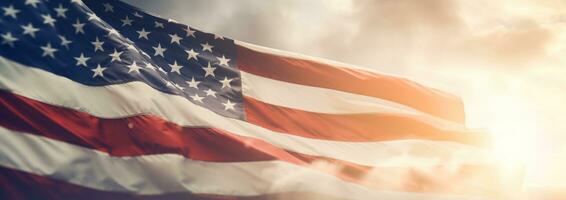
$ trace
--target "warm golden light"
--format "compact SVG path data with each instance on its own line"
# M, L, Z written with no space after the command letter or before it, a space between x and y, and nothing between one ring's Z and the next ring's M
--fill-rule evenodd
M492 117L493 123L488 128L494 140L494 150L496 158L503 163L523 163L528 165L532 162L536 162L537 155L541 154L540 139L536 134L538 130L535 123L534 117L537 113L532 113L528 110L529 105L519 99L507 96L494 98L492 109L494 112Z
M492 136L494 144L494 157L502 170L502 175L506 185L515 191L519 191L529 187L530 182L528 179L532 176L536 177L549 176L548 171L540 170L542 163L548 163L544 156L553 153L544 148L545 137L541 137L541 130L536 118L539 113L533 112L532 105L525 100L512 95L501 95L491 99L491 104L492 116L490 116L491 122L488 129Z

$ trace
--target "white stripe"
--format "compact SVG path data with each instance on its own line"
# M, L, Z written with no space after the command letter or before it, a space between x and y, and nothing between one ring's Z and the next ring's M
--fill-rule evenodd
M410 78L401 75L385 73L377 71L375 69L364 67L362 67L350 64L336 61L328 59L300 54L292 52L285 51L257 45L235 40L235 44L255 51L270 54L277 56L299 59L312 61L337 67L338 68L346 68L358 70L364 72L369 72L379 76L384 76L396 78L401 79L410 80ZM459 99L456 95L443 91L433 89L436 94ZM411 81L413 85L414 84L428 88L432 88L426 85L425 85Z
M266 103L278 106L319 113L336 114L376 113L385 113L403 115L409 115L416 119L430 124L438 128L446 129L450 129L455 131L459 130L463 132L468 131L463 125L445 120L403 105L398 103L372 97L323 88L301 85L267 78L248 73L241 71L243 93L244 95Z
M123 84L97 87L87 86L75 82L69 79L35 68L23 66L18 63L0 57L0 88L6 89L23 96L46 103L82 111L101 118L120 118L143 114L150 114L182 126L194 126L219 128L234 134L263 140L281 148L295 152L310 155L327 157L369 166L413 166L446 164L446 162L468 164L485 164L488 153L473 146L452 142L417 140L403 140L380 142L350 142L332 141L308 138L276 132L239 120L221 116L207 109L197 105L180 96L162 93L141 82L132 82ZM414 154L430 156L414 157Z
M369 113L375 112L382 113L400 113L418 115L422 115L421 112L407 106L393 102L372 97L328 89L296 84L267 78L260 76L241 71L243 94L249 96L255 99L268 103L281 106L313 112L336 114Z
M246 196L292 192L309 192L328 195L340 198L353 199L445 199L464 198L460 196L446 196L398 192L373 191L357 184L342 181L331 175L280 161L243 162L237 163L220 163L189 160L179 155L165 154L128 157L113 157L103 152L77 146L63 142L39 136L17 132L0 127L0 165L5 167L55 179L98 190L153 195L177 192L190 192L198 194L208 194Z

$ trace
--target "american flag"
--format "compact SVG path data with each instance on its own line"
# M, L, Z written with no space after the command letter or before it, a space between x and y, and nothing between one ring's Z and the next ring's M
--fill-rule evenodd
M343 199L467 199L497 192L498 175L486 153L486 136L469 130L464 125L464 108L461 100L453 95L424 86L403 78L379 73L341 63L261 47L213 34L147 13L119 1L107 0L24 0L3 0L0 4L0 197L4 199Z

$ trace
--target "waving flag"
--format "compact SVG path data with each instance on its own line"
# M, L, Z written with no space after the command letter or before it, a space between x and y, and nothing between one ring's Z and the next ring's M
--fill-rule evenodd
M453 199L490 194L496 190L496 174L485 154L486 135L471 132L464 125L464 110L460 98L423 86L403 78L386 75L330 61L264 48L201 31L176 22L151 15L118 1L96 0L82 2L78 0L20 1L5 0L0 2L0 187L2 199L105 199L109 198L126 199L267 199L271 198L294 199L300 198L335 199Z

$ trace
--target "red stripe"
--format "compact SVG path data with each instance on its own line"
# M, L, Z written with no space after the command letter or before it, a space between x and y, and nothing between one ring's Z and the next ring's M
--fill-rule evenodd
M307 193L295 193L291 192L285 193L243 197L234 196L199 194L192 194L188 192L178 193L171 193L159 195L140 195L129 193L114 192L97 190L49 178L7 168L0 167L0 199L20 200L27 199L52 199L50 200L63 199L100 200L100 199L141 200L235 200L239 199L246 200L277 199L337 199L332 197L321 194Z
M300 165L307 165L317 160L324 160L349 169L348 171L362 174L370 168L366 166L362 166L344 161L291 152L281 149L261 140L234 135L218 129L204 128L184 127L168 122L156 117L147 115L116 119L104 119L70 109L47 104L14 94L0 90L0 125L9 129L42 136L92 149L106 152L113 156L134 156L151 154L174 153L195 160L222 162L260 161L279 160ZM356 179L347 174L336 174L343 179L352 181Z
M482 146L489 144L489 137L485 134L462 132L453 131L435 127L412 116L380 113L364 114L327 114L310 112L268 104L250 97L244 97L246 117L248 122L276 131L306 137L319 139L345 141L381 141L405 139L422 139L446 141L452 141L467 144Z
M314 61L302 59L274 55L257 51L237 45L237 51L238 57L237 64L240 70L257 75L277 80L310 86L326 88L385 99L403 104L444 119L461 123L464 123L465 119L464 109L462 101L458 98L449 94L430 88L421 85L403 78L384 75L356 69L345 68Z
M118 119L104 119L70 109L47 104L4 91L0 91L0 125L9 129L42 136L96 150L106 152L113 156L135 156L153 154L174 153L194 160L222 162L264 161L279 160L304 166L316 160L326 160L342 165L360 173L369 168L328 158L323 158L286 151L261 140L234 135L218 129L206 128L184 127L168 122L156 117L147 115L130 117ZM336 174L340 178L351 181L355 178L344 175Z
M293 155L264 141L230 134L218 129L208 128L184 127L163 120L157 117L146 115L117 119L108 119L98 118L85 113L76 111L66 108L50 105L0 90L0 125L10 129L38 135L105 152L115 156L132 156L152 154L174 153L196 160L221 162L240 161L283 160L297 164L302 162Z
M38 135L105 152L115 156L130 156L165 153L172 153L179 154L194 160L212 161L219 162L244 161L280 160L311 168L331 174L343 180L368 185L375 188L402 191L435 192L450 192L434 186L433 176L426 179L416 176L408 176L403 178L403 182L408 184L391 184L386 181L375 181L371 184L363 182L365 175L371 171L386 174L399 174L408 170L415 175L420 173L417 169L402 167L371 167L354 164L345 161L290 152L278 148L260 140L238 136L215 129L182 127L153 116L136 116L119 119L102 119L84 113L61 107L53 106L0 90L0 126L15 130ZM463 171L450 171L454 177L465 177L472 172L479 174L483 174L487 171L485 166L471 166L457 166L472 169ZM320 162L331 163L331 171L326 167L318 168ZM435 166L424 171L432 170L441 173L442 166Z
M184 127L168 122L153 116L135 116L118 119L104 119L70 109L47 104L14 94L0 90L0 125L9 129L42 136L96 150L106 152L113 156L132 156L169 153L178 154L194 160L221 162L263 161L276 160L286 161L291 163L305 165L316 160L323 160L344 166L352 167L360 173L369 169L369 167L336 160L286 151L261 140L234 135L217 129Z

